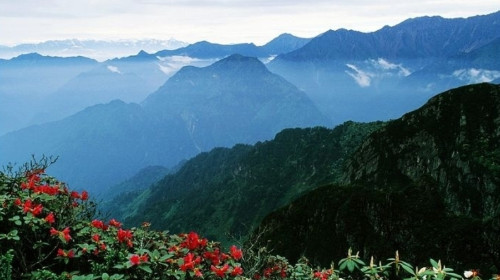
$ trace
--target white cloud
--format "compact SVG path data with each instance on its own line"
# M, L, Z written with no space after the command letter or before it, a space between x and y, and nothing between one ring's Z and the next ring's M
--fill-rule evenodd
M118 68L118 67L110 65L108 65L107 68L108 70L114 73L122 74L121 73L121 72Z
M465 81L469 83L473 83L490 82L498 78L500 78L500 71L489 70L485 69L479 69L471 68L469 69L463 69L457 70L452 73L452 76L457 78L460 80Z
M345 28L363 31L374 31L386 25L394 25L408 18L426 15L440 15L446 17L464 17L490 13L500 10L500 2L489 0L470 1L466 0L424 0L420 1L356 0L347 1L327 0L304 1L300 0L70 0L48 0L44 1L32 0L17 0L13 1L0 1L0 29L2 33L0 44L12 44L70 38L87 39L131 39L156 38L160 39L173 38L191 43L202 40L223 43L253 42L257 44L264 44L278 35L285 32L304 37L312 37L331 29Z
M378 58L378 60L371 60L372 64L377 68L384 70L397 70L397 74L401 76L407 76L411 74L410 70L402 66L402 64L395 64L388 61L382 58Z
M371 83L371 78L372 74L363 71L359 69L354 65L350 64L345 65L354 71L350 71L346 70L345 72L354 79L357 84L361 87L369 87Z
M194 58L187 56L168 56L164 57L156 56L161 61L158 64L159 69L168 76L172 75L180 69L185 66L192 65L190 66L202 67L215 63L216 59L202 59Z

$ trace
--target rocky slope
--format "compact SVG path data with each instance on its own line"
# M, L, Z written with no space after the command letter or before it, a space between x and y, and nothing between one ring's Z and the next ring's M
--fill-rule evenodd
M419 109L389 123L384 127L370 135L347 162L341 185L331 185L315 190L268 216L261 225L260 230L268 230L262 237L262 241L276 252L294 260L304 255L315 261L327 266L329 260L344 257L348 247L361 251L362 256L388 257L398 250L404 259L423 264L427 263L429 257L439 258L452 267L459 269L481 268L485 274L498 270L500 252L498 248L500 225L500 109L500 86L491 84L477 84L451 90L438 95ZM288 245L279 243L286 237Z

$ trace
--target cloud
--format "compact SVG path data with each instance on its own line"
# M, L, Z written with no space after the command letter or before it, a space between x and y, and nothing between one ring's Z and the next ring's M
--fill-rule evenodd
M388 61L382 58L378 58L378 60L371 60L372 64L377 68L384 70L397 70L397 74L401 76L408 76L412 73L411 72L410 70L402 66L402 64L395 64Z
M473 83L490 82L498 78L500 78L500 71L481 69L469 68L471 69L462 69L454 71L452 74L453 77L457 78L462 81L465 81L469 83Z
M372 74L365 72L359 69L354 65L350 64L345 65L354 71L350 71L346 70L345 72L354 79L357 84L362 87L369 87L371 83L371 76Z
M202 59L194 58L187 56L171 56L163 57L157 56L160 62L158 66L161 71L168 76L172 75L180 69L185 66L190 65L190 66L203 67L207 66L217 61L217 59Z
M110 72L121 74L121 72L118 68L118 67L110 65L108 65L107 68Z
M257 44L264 44L280 34L285 32L304 37L313 37L330 29L346 28L365 32L374 31L386 25L394 25L408 18L426 15L441 15L445 17L463 17L490 13L500 10L500 2L488 0L468 1L463 0L419 1L357 0L346 1L327 0L304 1L300 0L105 0L16 0L14 1L0 1L0 28L2 32L0 44L12 44L70 38L87 39L110 39L173 38L192 43L202 40L206 40L219 43L230 43L253 42Z

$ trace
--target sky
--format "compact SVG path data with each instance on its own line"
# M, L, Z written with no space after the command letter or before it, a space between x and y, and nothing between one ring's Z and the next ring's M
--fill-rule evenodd
M396 1L370 0L205 0L0 0L0 45L11 46L22 43L33 43L51 40L74 39L116 40L125 39L174 39L190 43L206 40L211 42L224 44L252 42L261 46L284 32L300 37L311 38L331 29L345 28L366 32L376 31L386 25L393 26L409 18L438 15L447 18L466 17L492 13L500 10L500 0L402 0Z

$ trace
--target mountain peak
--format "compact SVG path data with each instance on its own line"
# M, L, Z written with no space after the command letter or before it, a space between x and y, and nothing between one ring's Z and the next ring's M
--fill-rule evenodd
M229 70L233 71L240 76L243 73L265 73L269 72L265 65L258 59L254 57L244 56L240 54L233 54L213 64L209 67L216 71L224 71Z

